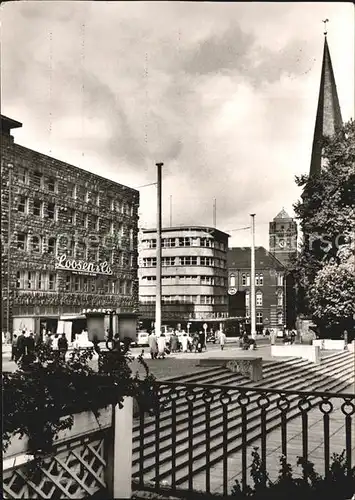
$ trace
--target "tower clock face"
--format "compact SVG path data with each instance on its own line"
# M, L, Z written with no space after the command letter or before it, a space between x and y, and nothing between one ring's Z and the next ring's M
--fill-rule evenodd
M285 240L280 239L278 243L280 248L285 248L286 245Z

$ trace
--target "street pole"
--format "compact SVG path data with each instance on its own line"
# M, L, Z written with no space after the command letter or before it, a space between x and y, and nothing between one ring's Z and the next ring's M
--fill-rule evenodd
M9 172L9 183L8 206L9 204L8 211L8 242L7 240L8 245L7 266L7 332L10 333L10 275L11 267L10 263L11 253L11 233L12 211L12 174L13 164L8 164ZM12 335L11 338L12 341Z
M251 255L251 264L250 299L250 305L251 327L251 335L254 340L256 337L256 317L255 294L255 214L251 214L251 230L252 234Z
M157 169L157 233L156 256L156 300L155 323L155 333L158 337L161 332L161 319L162 289L162 274L161 259L162 255L161 246L162 220L162 169L163 163L156 163Z

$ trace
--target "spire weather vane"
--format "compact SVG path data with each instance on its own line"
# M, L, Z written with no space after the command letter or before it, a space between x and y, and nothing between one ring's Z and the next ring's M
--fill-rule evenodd
M324 35L327 35L327 27L326 23L330 22L329 21L329 19L326 19L322 21L324 24L324 28L325 32L324 30Z

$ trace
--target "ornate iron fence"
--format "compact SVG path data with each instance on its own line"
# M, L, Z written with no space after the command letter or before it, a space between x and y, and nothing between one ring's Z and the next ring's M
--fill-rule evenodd
M245 492L248 484L248 455L255 442L259 445L262 468L274 467L279 456L283 455L288 459L295 459L295 452L304 459L313 461L312 450L316 453L325 475L329 473L331 454L344 448L347 471L353 466L352 453L355 449L353 418L355 410L355 395L346 393L312 392L244 387L205 385L189 383L157 382L156 386L159 396L160 405L154 415L149 415L141 411L135 423L133 437L133 477L139 489L150 483L157 490L167 486L173 489L202 490L207 493L214 492L228 494L233 481L238 477ZM239 476L232 468L231 457L240 462ZM279 446L274 445L279 439Z

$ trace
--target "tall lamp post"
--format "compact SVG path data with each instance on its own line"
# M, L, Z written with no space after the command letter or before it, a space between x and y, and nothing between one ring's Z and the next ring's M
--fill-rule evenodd
M10 262L11 256L11 236L12 214L12 173L13 165L8 163L9 173L9 182L8 205L9 205L8 212L8 238L7 242L8 244L7 267L7 332L10 333L10 291L11 293L10 284L10 278L11 266Z
M251 335L253 339L256 339L256 318L255 295L255 214L251 214L251 230L252 234L251 255L251 275L250 280L251 278L250 287L251 285L250 292L250 304L251 326Z
M162 222L162 169L163 163L156 163L157 169L157 234L156 257L156 299L155 322L155 332L158 337L161 332L161 318L162 288L162 276L161 259L162 255L161 244Z

